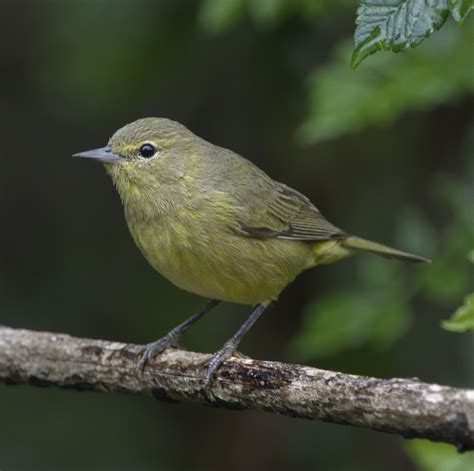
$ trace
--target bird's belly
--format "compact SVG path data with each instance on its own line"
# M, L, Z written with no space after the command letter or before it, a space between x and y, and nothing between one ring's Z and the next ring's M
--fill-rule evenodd
M158 227L149 223L140 225L130 225L130 229L135 241L145 257L154 268L178 287L204 297L243 304L255 304L276 299L281 291L303 270L308 267L313 259L309 246L300 242L275 239L262 240L249 238L237 234L202 231L196 228L175 224Z

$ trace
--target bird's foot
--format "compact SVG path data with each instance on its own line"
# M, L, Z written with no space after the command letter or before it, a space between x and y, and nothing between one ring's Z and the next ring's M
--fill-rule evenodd
M179 336L169 333L157 341L145 345L143 350L139 361L137 365L137 370L142 373L144 369L149 358L152 353L159 353L163 352L167 348L179 348Z
M243 355L236 351L236 345L232 342L226 342L222 348L210 356L205 362L208 367L204 383L204 389L208 389L210 386L214 378L217 371L222 364L224 362L233 356L242 357Z

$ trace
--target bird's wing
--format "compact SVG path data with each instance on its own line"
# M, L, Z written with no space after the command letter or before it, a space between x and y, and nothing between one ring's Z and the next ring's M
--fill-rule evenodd
M307 197L295 190L283 184L272 181L271 187L261 188L262 194L252 199L253 204L249 212L240 223L239 231L247 236L259 238L276 238L298 240L323 240L343 238L347 236L343 231L329 222L311 202Z

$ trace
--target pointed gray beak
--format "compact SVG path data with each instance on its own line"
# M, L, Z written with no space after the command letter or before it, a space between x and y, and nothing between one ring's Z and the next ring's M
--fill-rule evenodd
M105 147L78 153L73 155L73 157L85 158L89 158L97 160L102 162L109 163L115 162L120 160L120 156L113 153L110 147Z

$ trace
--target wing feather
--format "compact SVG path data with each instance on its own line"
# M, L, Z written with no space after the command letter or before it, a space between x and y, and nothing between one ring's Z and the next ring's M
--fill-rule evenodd
M346 234L327 220L307 197L283 183L271 182L275 185L271 192L267 187L265 193L266 198L262 198L261 206L255 214L250 215L249 220L241 223L240 230L247 236L262 238L275 238L298 240L325 240L339 238L345 238Z

